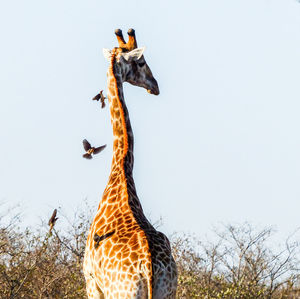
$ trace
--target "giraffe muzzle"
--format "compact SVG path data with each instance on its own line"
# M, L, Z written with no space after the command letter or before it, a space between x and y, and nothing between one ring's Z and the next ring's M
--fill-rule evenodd
M152 78L150 86L148 87L151 87L147 89L147 92L151 94L158 95L159 95L160 92L159 89L157 82L154 78Z
M158 88L154 90L148 89L147 92L151 94L158 95L159 95L159 89Z

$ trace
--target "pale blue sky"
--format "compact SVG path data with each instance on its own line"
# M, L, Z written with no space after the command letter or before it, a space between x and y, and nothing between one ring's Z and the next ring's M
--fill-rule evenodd
M249 221L259 225L275 225L284 236L300 225L300 116L300 54L300 4L294 0L257 0L131 1L69 0L21 1L0 1L0 33L1 38L0 57L0 120L1 132L0 179L1 185L0 200L12 203L22 202L25 222L32 224L38 222L40 217L47 217L56 206L70 212L86 198L96 208L108 179L112 154L112 135L108 108L101 110L99 105L91 100L94 95L106 87L106 72L108 65L102 54L102 47L111 48L117 45L113 29L120 28L126 33L129 27L135 28L139 46L147 46L145 57L159 83L161 94L157 97L147 94L145 90L125 84L125 94L135 136L135 165L134 174L138 193L146 214L154 221L162 215L165 225L161 228L166 232L181 231L194 232L203 236L211 226L221 222ZM82 141L85 137L96 145L108 144L107 149L90 162L82 158Z

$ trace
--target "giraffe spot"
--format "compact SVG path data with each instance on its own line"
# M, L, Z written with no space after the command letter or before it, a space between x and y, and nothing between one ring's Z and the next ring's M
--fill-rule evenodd
M102 227L105 222L105 219L103 218L102 217L99 221L97 226L100 227Z
M117 244L113 246L115 247L114 248L115 252L116 252L120 251L123 247L123 245L121 244Z
M132 224L132 219L130 218L128 219L126 219L125 222L127 225Z
M119 142L116 138L116 140L114 140L113 146L117 148L119 146Z
M134 261L138 260L138 254L135 252L131 252L130 257L131 260Z
M134 246L133 244L132 247L131 247L133 251L135 251L139 248L139 244L137 242Z
M122 258L124 259L128 257L129 257L130 253L128 250L124 251L122 254Z
M116 118L120 118L121 114L119 110L116 110L115 112L115 116Z
M123 266L127 268L129 268L131 266L131 262L127 259L126 258L123 262Z

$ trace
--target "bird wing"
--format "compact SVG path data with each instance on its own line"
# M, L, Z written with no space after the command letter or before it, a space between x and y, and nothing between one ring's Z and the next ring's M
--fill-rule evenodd
M105 101L106 97L102 96L104 97L101 97L101 108L103 109L106 105L105 106Z
M106 146L107 145L103 145L103 146L98 147L94 149L93 153L96 154L101 153L99 152L103 151Z
M93 100L100 101L98 100L102 97L100 96L102 95L98 94L91 100Z
M87 151L90 149L91 149L91 145L85 138L83 141L83 146L86 152Z

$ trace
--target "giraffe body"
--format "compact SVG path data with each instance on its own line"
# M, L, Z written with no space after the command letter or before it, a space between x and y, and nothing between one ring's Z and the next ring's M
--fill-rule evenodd
M132 174L133 162L133 136L128 113L123 96L123 82L128 82L146 88L150 93L159 94L157 83L143 57L143 49L128 49L120 47L104 53L111 63L108 72L108 96L114 137L112 166L109 180L88 235L83 268L87 286L88 299L115 299L119 298L152 299L172 299L176 297L177 277L176 265L172 256L169 242L166 236L153 227L146 218L137 195ZM136 47L134 32L129 35L133 48ZM117 34L118 40L124 38Z

